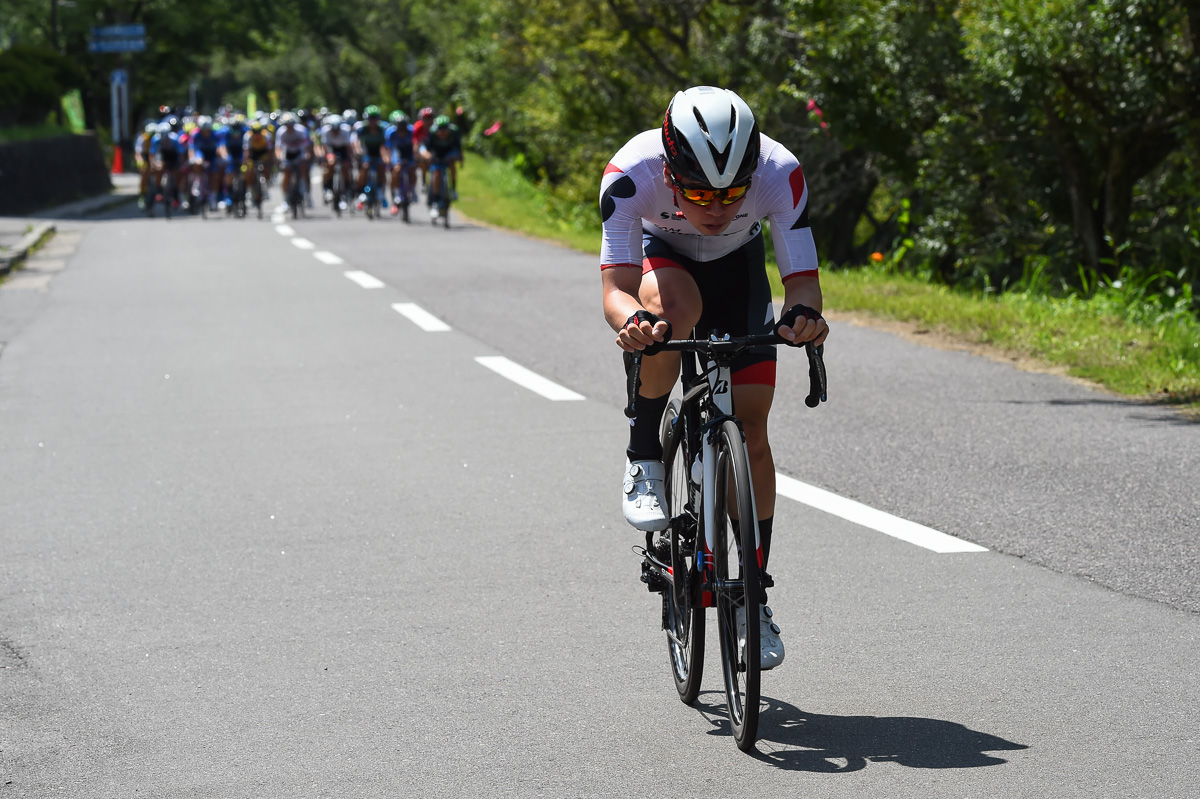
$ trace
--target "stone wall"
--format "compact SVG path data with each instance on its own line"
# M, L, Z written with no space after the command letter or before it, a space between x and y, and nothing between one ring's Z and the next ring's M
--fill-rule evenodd
M0 143L0 216L23 216L49 206L107 193L111 188L108 168L95 134L87 133L38 140Z

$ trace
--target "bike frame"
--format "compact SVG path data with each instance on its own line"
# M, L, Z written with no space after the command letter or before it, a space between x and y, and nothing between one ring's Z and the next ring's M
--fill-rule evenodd
M700 439L699 456L702 468L701 497L701 529L704 539L704 564L698 564L698 571L705 575L705 585L712 584L712 555L716 551L715 531L717 527L717 450L714 434L727 419L742 427L734 414L732 391L732 370L730 364L713 359L704 359L704 368L698 377L695 373L695 359L685 355L682 377L685 388L682 404L685 414L690 404L706 418L697 432ZM753 519L756 556L761 567L762 561L757 519ZM757 507L751 478L750 492L752 503ZM692 464L688 464L690 478ZM695 405L698 396L702 401Z
M698 485L692 477L692 463L687 464L689 494L694 506L699 505L698 522L704 540L703 563L696 563L698 573L702 575L701 605L711 607L712 571L715 542L718 474L716 434L726 420L733 420L740 430L741 426L734 413L732 391L732 362L737 353L748 347L762 345L780 345L789 343L773 333L732 339L714 332L708 339L678 340L661 344L662 351L681 351L681 380L683 391L680 414L688 437L684 451L694 458L698 453L701 464L701 479ZM810 366L810 393L805 402L811 408L826 400L826 379L821 347L805 344ZM625 414L632 419L640 380L641 352L634 356L628 377L629 403ZM761 540L756 517L753 521L757 563L762 566ZM673 584L674 580L668 569L660 568L664 580ZM757 504L751 477L750 494L755 508ZM735 586L720 586L724 591Z

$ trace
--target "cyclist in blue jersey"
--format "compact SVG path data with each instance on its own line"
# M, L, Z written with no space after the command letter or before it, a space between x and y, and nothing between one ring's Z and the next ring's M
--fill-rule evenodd
M157 133L151 138L150 151L154 166L154 185L160 185L164 174L171 173L178 175L185 165L184 158L185 154L177 132L173 128L172 122L178 121L173 117L168 121L159 124ZM171 197L156 197L156 199L178 205L178 179L176 185L176 195Z
M366 199L365 190L370 172L374 172L376 179L375 184L382 193L380 199L381 205L386 205L387 165L390 154L385 144L385 130L382 123L382 113L378 106L369 104L363 111L364 120L355 128L352 140L354 152L361 160L358 189L359 195L356 205L358 210L362 210Z
M415 163L412 129L407 117L402 111L396 110L389 117L390 124L385 131L385 142L390 154L391 166L391 185L393 200L391 214L395 217L400 211L399 206L414 199ZM401 192L406 192L408 196L401 197Z
M231 189L235 170L240 170L244 156L244 140L248 129L243 115L237 114L228 120L227 124L221 127L218 132L220 145L218 153L225 165L224 184L220 205L223 209L229 205Z
M221 174L218 150L221 144L220 138L214 130L211 117L204 116L197 119L197 128L193 130L189 139L189 152L193 174L203 180L207 201L211 208L215 209L217 196L219 192L219 182Z

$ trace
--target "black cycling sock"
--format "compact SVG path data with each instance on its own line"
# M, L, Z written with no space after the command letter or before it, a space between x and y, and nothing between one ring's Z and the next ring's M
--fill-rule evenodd
M759 533L763 559L763 571L766 572L770 553L773 525L773 516L768 518L759 520Z
M763 561L761 572L762 576L762 585L760 586L759 599L759 604L767 604L767 598L766 589L773 586L773 581L767 573L773 528L773 516L758 521L759 531L759 538ZM742 551L740 539L740 529L738 520L731 519L731 530L738 548L739 560L742 556Z
M646 460L662 460L663 454L660 432L661 421L669 401L670 393L658 398L648 398L638 395L635 406L636 416L630 420L630 431L627 455L631 461Z

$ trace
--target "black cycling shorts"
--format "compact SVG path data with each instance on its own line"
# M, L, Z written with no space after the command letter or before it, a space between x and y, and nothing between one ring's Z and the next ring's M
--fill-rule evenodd
M696 261L675 251L665 242L648 233L643 234L643 273L665 268L677 268L688 272L697 284L703 303L700 319L694 332L696 336L707 337L714 329L735 336L768 334L776 327L770 286L765 267L765 251L761 229L758 234L739 249L713 261ZM756 384L775 385L776 347L753 347L742 352L733 363L733 384ZM686 337L686 331L674 331L673 336Z

